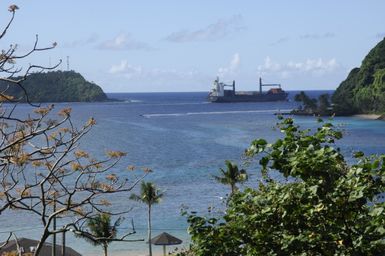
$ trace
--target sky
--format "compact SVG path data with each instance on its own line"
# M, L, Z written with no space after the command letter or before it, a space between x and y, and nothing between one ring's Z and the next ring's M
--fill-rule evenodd
M22 54L33 47L35 35L39 35L39 45L43 47L58 42L56 49L31 55L26 62L41 65L52 65L63 59L58 69L67 70L67 55L69 59L69 69L81 73L87 80L97 83L106 92L174 92L208 91L217 76L226 83L236 80L238 90L256 90L259 76L267 83L281 83L285 90L323 90L334 89L344 80L351 69L358 66L370 49L385 37L385 1L381 0L279 0L241 0L237 1L217 0L167 0L157 1L143 0L139 1L129 0L76 0L57 1L47 0L16 0L12 1L0 1L0 24L4 26L11 16L7 9L10 4L16 4L20 8L8 33L0 42L1 49L6 49L9 44L18 44L18 53Z

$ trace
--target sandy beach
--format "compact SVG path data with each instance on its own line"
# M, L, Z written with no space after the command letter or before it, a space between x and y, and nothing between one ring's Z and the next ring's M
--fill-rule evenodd
M381 116L382 115L376 114L356 114L358 115L354 115L354 117L363 118L361 119L375 120L379 120Z
M111 246L108 251L108 255L115 256L147 256L149 255L148 250L148 245L144 243L143 247L137 248L133 248L127 247L127 249L120 248L118 249L113 247L117 245L117 243L112 243ZM184 245L185 244L181 245L174 245L166 246L166 254L169 255L169 253L175 253L175 252L184 250L188 249L189 245L190 244ZM94 248L93 248L92 252L88 251L88 252L83 250L81 254L87 256L100 256L103 252L101 247L99 246ZM153 245L152 248L152 252L153 256L163 256L163 246Z
M108 254L112 256L148 256L148 250L144 250L140 251L109 251ZM163 256L163 248L160 248L157 247L153 248L153 256ZM166 250L167 255L169 254L167 253L173 252L173 248L175 247L170 246L170 249L168 246ZM97 256L101 255L102 251L100 251L100 253L95 254L91 254L93 256ZM89 254L85 254L88 255L90 255Z

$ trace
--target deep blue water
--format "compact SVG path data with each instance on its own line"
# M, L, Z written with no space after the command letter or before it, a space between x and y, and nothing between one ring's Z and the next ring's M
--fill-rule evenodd
M289 102L249 103L230 103L222 104L208 103L206 99L207 93L137 93L109 94L109 97L122 100L118 102L57 104L56 108L71 106L73 110L73 121L79 125L92 116L97 120L97 124L82 142L81 147L99 157L109 149L124 151L129 154L115 169L117 173L132 180L134 175L125 169L129 165L152 168L153 172L145 180L155 182L165 194L163 201L154 207L153 218L153 235L166 231L188 241L186 230L187 226L185 218L179 214L182 205L204 213L210 205L219 210L223 208L222 198L229 192L229 188L216 183L212 177L223 166L226 158L242 164L242 154L251 141L256 138L265 138L272 141L280 136L279 131L272 129L277 121L274 113L280 111L284 112L295 107L296 103L292 99L296 92L290 92ZM334 118L333 122L344 130L345 138L338 143L345 155L350 156L354 150L361 150L367 153L378 153L385 152L385 122L368 120L351 117ZM116 204L115 209L124 210L134 207L126 216L126 220L121 227L123 233L127 227L133 217L138 234L131 238L146 238L146 208L142 205L128 200L128 195L122 195L110 199ZM34 237L38 232L37 225L27 216L20 218L23 213L5 215L0 218L1 231L18 230L18 236ZM143 252L147 251L147 244L143 243L116 243L111 245L111 252L117 254ZM100 254L100 249L70 237L69 240L70 246L86 255ZM295 117L296 122L305 127L314 127L318 125L313 117ZM251 165L249 172L252 176L247 185L254 186L259 177L258 167ZM308 94L315 98L326 91L313 91ZM27 106L20 106L21 110L30 108ZM155 248L157 253L162 248ZM137 175L142 175L138 170Z

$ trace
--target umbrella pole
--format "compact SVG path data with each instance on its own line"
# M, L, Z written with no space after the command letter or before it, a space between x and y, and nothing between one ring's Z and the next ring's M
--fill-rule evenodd
M166 256L166 245L163 245L163 255Z

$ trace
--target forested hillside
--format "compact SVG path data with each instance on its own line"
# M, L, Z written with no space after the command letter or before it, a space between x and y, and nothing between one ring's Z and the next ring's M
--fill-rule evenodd
M374 47L364 59L360 68L355 68L351 71L346 80L342 82L333 95L332 100L335 105L335 112L339 115L347 115L359 113L381 113L385 112L385 39L384 39Z
M82 75L73 71L51 71L53 72L41 73L34 73L28 76L26 80L22 82L23 87L26 89L30 102L80 102L103 101L107 100L107 97L101 88L94 83L86 81ZM21 88L11 85L7 92L7 94L15 98L20 98L24 101L26 101L25 94ZM7 82L1 82L0 87L3 91L7 87Z

